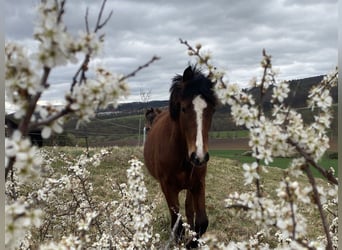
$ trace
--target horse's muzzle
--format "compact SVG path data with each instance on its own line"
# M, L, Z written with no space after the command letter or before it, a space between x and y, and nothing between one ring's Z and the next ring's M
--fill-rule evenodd
M190 156L190 161L193 165L197 167L201 167L201 166L209 161L209 153L205 153L204 157L200 158L195 152L192 152Z

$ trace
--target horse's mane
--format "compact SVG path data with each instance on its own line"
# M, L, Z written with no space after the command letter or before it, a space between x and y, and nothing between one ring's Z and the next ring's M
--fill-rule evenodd
M177 96L182 99L192 98L195 96L200 95L208 102L215 106L217 103L217 98L214 91L214 85L211 80L202 73L201 69L196 68L196 66L192 65L189 67L191 67L193 74L192 78L188 79L184 84L182 75L176 75L172 80L172 85L170 89L170 102L173 96Z

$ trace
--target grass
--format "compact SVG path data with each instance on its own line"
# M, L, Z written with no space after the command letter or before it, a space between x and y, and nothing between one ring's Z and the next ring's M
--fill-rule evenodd
M225 139L229 138L230 139L243 138L247 138L249 135L249 131L247 130L234 130L230 131L211 131L209 132L209 136L210 138L221 139Z
M241 162L251 160L250 158L240 156L243 151L229 150L222 151L216 150L211 152L211 158L209 162L206 180L206 204L209 221L208 234L215 235L219 241L228 243L230 240L239 241L247 240L259 230L252 220L247 219L243 213L237 215L228 210L224 206L224 199L231 193L237 192L239 193L253 191L254 187L244 185L243 173L242 171ZM115 199L116 195L112 192L108 192L112 183L108 182L106 178L110 178L116 183L121 183L126 182L126 171L129 166L128 162L133 156L143 161L142 147L117 147L112 149L113 153L105 158L97 168L90 168L92 181L94 185L94 194L102 199L107 201ZM170 218L167 206L157 181L150 176L144 167L145 177L145 183L148 189L148 193L150 202L154 201L157 205L154 214L154 230L161 235L161 247L163 247L169 239L170 233ZM265 192L272 197L276 196L276 189L283 175L283 170L279 168L270 168L268 173L262 175L265 188ZM304 208L308 217L308 238L311 239L315 238L319 235L323 235L323 229L321 228L318 213L311 207L308 206ZM56 149L62 150L74 157L82 151L78 149L70 147ZM181 214L185 214L184 207L185 193L183 190L180 195ZM307 179L303 178L299 180L302 185L307 185ZM62 162L59 163L54 166L57 170ZM270 245L275 246L276 242L270 241ZM97 149L93 149L89 154L93 154Z
M245 163L251 163L255 161L255 158L254 158L248 154L249 153L244 150L210 150L210 155L222 158L225 158L238 161L240 164ZM335 170L336 174L337 177L338 171L338 160L336 159L332 159L328 156L333 152L327 152L322 158L319 162L319 165L327 169L331 168L332 166ZM277 167L282 169L286 169L289 165L291 161L291 159L289 158L285 158L279 157L274 159L274 161L269 165L272 167ZM315 177L321 177L320 173L315 169L313 171Z

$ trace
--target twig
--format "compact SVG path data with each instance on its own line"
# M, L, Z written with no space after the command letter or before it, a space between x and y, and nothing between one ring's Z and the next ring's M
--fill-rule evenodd
M245 205L239 204L234 204L229 206L228 206L225 208L232 209L241 209L245 211L247 211L251 209L251 208Z
M101 23L100 24L102 16L105 5L107 0L103 0L103 1L98 17L95 29L94 31L95 33L104 26L105 26L107 22L108 22L111 17L113 13L113 10L111 10L111 11L105 20Z
M138 72L145 68L149 67L153 62L160 59L161 58L157 56L153 56L152 59L151 59L146 63L140 66L136 69L130 73L124 76L119 79L120 82L125 80L131 77L134 77L136 74Z
M265 64L261 66L265 69L264 70L261 82L261 91L263 95L265 91L264 86L264 85L266 81L267 71L271 66L271 57L266 54L266 50L264 48L262 52L263 54L263 58L264 56L263 60L265 60ZM261 100L260 101L261 103Z
M62 2L61 0L61 5L60 9L58 13L57 19L57 23L60 23L63 15L64 14L64 10L65 0L63 0Z
M85 23L87 34L89 34L90 33L89 28L88 16L89 12L89 8L87 6L85 16Z
M82 63L76 72L73 78L73 80L70 88L70 92L73 93L74 88L77 82L78 75L81 73L80 83L86 80L81 77L85 77L85 73L88 69L88 65L90 60L90 55L91 54L87 53Z
M291 211L291 217L293 225L292 228L292 238L295 239L296 239L296 224L297 226L295 215L294 206L291 192L289 187L289 183L286 181L285 180L286 186L286 191L289 198L289 200Z

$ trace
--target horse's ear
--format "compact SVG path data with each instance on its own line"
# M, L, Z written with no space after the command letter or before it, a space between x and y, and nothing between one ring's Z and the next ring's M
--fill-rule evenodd
M184 70L183 75L183 82L185 82L193 78L194 74L194 72L191 66L189 66Z

